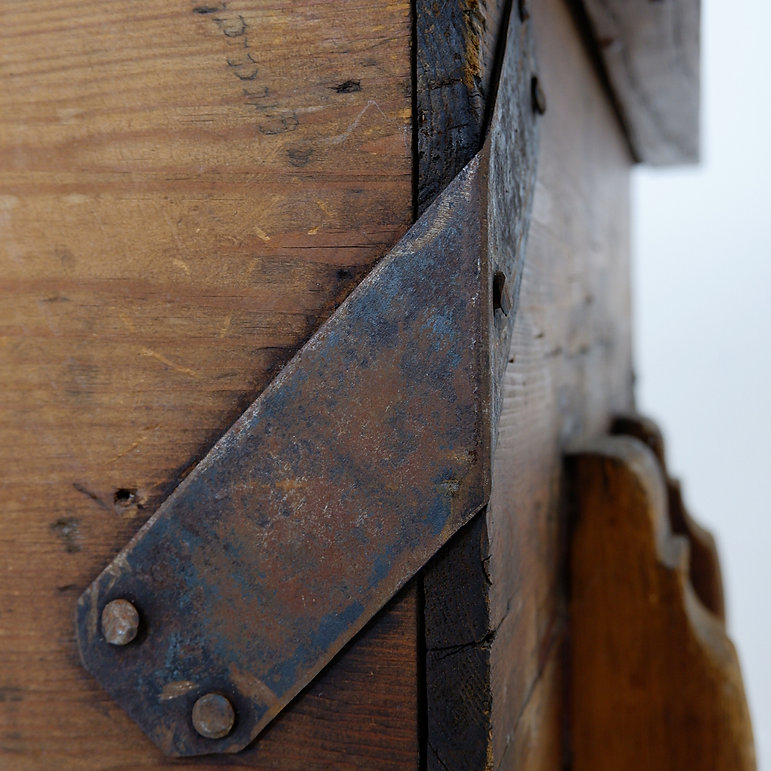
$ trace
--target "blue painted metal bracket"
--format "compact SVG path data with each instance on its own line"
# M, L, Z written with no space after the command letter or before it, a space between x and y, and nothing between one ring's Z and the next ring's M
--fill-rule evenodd
M533 194L537 148L537 110L533 106L532 44L527 26L512 14L497 103L485 146L181 484L78 601L77 635L84 665L166 754L178 756L237 751L246 746L364 625L488 499L502 376L507 360ZM119 598L134 605L127 634L109 614ZM200 718L204 703L225 704L218 729ZM200 699L213 692L226 699Z

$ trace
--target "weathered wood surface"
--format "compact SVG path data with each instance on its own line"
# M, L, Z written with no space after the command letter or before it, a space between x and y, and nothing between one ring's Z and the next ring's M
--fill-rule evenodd
M499 0L437 2L418 0L416 7L416 46L417 210L419 214L480 149L495 95L496 63L502 52L509 3ZM450 542L424 573L424 608L426 659L426 754L429 768L458 764L481 768L486 761L490 696L488 651L482 646L458 644L453 636L459 624L469 639L481 639L485 634L488 609L484 601L486 581L481 554L486 554L486 523L482 514Z
M562 700L559 686L565 633L563 476L561 454L572 442L606 431L613 413L631 408L632 388L628 293L628 180L630 161L626 142L565 4L555 0L530 5L536 33L538 73L549 107L542 119L537 187L519 306L506 381L491 502L484 518L476 520L431 563L424 580L427 658L428 728L427 761L430 769L543 768L545 747L523 748L523 737L550 737L552 758L562 755Z
M570 768L567 754L569 742L565 729L566 689L567 668L565 664L566 645L564 640L549 650L537 682L517 719L515 728L505 760L498 766L502 769L515 769L519 771L554 771Z
M75 653L71 615L75 598L193 464L409 224L414 209L422 209L479 148L490 101L504 2L417 3L418 91L418 178L413 181L409 3L370 0L264 5L242 2L199 4L177 0L161 9L148 2L77 5L32 2L6 12L0 39L0 288L0 361L5 505L0 544L8 578L0 586L0 766L14 768L155 768L166 763L132 723L81 670ZM565 613L561 450L573 442L606 429L611 413L631 407L628 289L628 155L624 138L563 2L531 3L548 112L543 116L538 187L502 419L491 506L430 566L425 583L427 697L435 716L426 759L430 768L555 768L563 752ZM187 761L191 768L240 764L268 768L404 768L418 765L418 598L411 585L247 751L234 758Z
M166 763L131 721L80 667L74 643L73 610L76 598L189 469L404 230L412 219L410 3L373 0L298 3L211 2L37 2L3 5L0 50L0 408L3 509L0 519L0 763L3 768L156 768ZM416 593L411 587L332 666L254 748L234 762L269 768L416 767L418 760Z
M655 166L698 162L700 149L700 0L670 0L666 2L633 2L629 0L573 0L582 3L588 17L598 51L603 62L637 159Z
M417 210L420 214L481 148L494 99L497 81L497 63L501 57L507 23L507 9L510 4L504 0L449 0L440 3L435 0L415 0L416 49L416 89L415 94L417 137Z
M689 539L672 533L669 522L666 478L652 450L636 438L608 436L587 445L570 459L572 497L575 503L575 531L571 540L571 660L570 719L573 769L703 769L707 771L736 771L755 769L751 726L736 653L726 634L723 622L700 602L689 581Z

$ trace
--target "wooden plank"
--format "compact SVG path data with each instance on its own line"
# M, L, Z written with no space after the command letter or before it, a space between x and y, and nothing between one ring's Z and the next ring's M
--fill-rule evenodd
M471 523L431 564L424 578L429 768L478 769L516 766L521 724L531 694L537 692L550 652L559 636L566 605L563 591L565 522L561 453L571 442L605 431L614 412L630 409L632 398L628 272L629 156L626 141L565 4L553 0L531 5L537 43L538 73L549 106L542 120L537 188L518 312L506 381L491 500L484 518ZM561 705L536 710L530 730L558 735Z
M623 118L630 141L638 160L656 166L698 162L700 150L700 0L672 0L668 2L632 2L628 0L582 0L594 39Z
M681 487L678 481L667 476L668 518L673 533L687 537L690 551L689 576L693 589L705 607L725 623L726 613L722 573L716 542L712 534L704 528L691 516L684 503ZM653 451L663 472L667 474L667 467L663 434L651 419L636 415L616 415L611 426L611 434L632 436L644 442Z
M417 175L417 210L420 214L481 148L497 84L497 67L507 27L507 8L511 5L504 0L450 0L439 3L434 0L415 0L416 51L416 87L415 96L418 152Z
M498 765L503 769L516 769L520 771L543 771L554 769L570 768L568 750L569 740L566 728L565 700L567 668L565 663L567 652L567 640L564 628L547 655L541 673L526 701L516 724L514 735Z
M0 415L4 502L0 542L0 766L7 768L156 768L165 762L129 719L80 668L74 642L73 611L76 598L191 467L411 222L412 212L410 4L399 0L253 3L246 0L86 3L37 1L5 7L0 38L0 357ZM253 751L236 761L265 768L414 767L418 762L416 592L408 589L361 640L355 642Z
M423 614L425 625L426 757L429 768L482 768L488 755L490 690L488 648L467 643L484 638L487 626L486 579L481 555L487 534L484 516L479 516L442 550L424 572ZM493 104L497 60L507 27L507 3L502 0L453 0L439 4L430 0L416 0L416 115L418 150L416 211L420 214L482 147L486 121Z
M571 489L575 504L575 532L571 540L571 711L572 759L574 769L673 769L692 768L731 771L755 768L751 726L737 658L721 619L706 609L697 597L689 580L689 545L687 539L673 534L669 526L666 478L652 451L639 440L628 437L607 437L592 442L571 458Z

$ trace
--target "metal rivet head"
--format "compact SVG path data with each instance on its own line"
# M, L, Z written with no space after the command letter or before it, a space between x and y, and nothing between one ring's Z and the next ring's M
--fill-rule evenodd
M533 75L531 83L532 102L534 110L536 110L541 116L545 113L547 108L545 95L538 78Z
M518 5L520 18L523 22L530 18L530 5L529 0L519 0Z
M502 311L504 315L508 315L511 309L511 300L506 289L506 275L499 271L494 274L493 281L493 309Z
M132 603L124 599L116 599L106 604L101 615L101 625L103 636L109 644L117 646L127 645L136 637L139 627L139 613Z
M228 735L232 730L235 720L235 713L231 702L225 697L216 693L207 693L195 702L192 712L193 725L198 734L209 739L219 739Z

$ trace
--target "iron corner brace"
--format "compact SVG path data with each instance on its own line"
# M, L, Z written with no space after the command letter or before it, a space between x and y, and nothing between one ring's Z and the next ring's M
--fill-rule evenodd
M517 305L535 181L538 113L530 24L512 13L496 103L484 147L166 500L78 600L77 634L82 663L164 752L176 757L242 750L422 566L488 499L502 384Z

